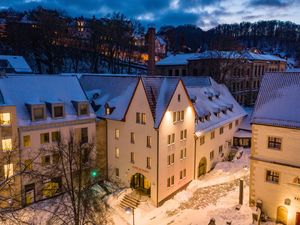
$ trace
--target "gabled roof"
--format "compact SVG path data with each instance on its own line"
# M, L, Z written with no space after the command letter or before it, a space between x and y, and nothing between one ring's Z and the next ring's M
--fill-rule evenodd
M204 133L226 124L247 115L243 108L238 104L229 91L225 85L216 83L214 80L209 77L184 77L183 80L186 85L187 91L193 103L194 108L199 119L195 126L195 132L197 136L201 136ZM205 118L205 116L209 117L209 120L205 119L201 123L200 118ZM219 113L219 116L216 116L215 113ZM194 81L198 79L198 81ZM226 113L222 112L225 111Z
M137 86L140 78L137 76L112 75L110 74L94 75L82 74L79 80L91 104L94 105L94 109L97 117L115 120L121 120L125 119L126 113ZM112 108L112 114L107 115L105 111L105 106Z
M30 67L22 56L6 55L0 55L0 61L3 60L7 61L9 64L10 65L7 69L11 68L17 73L32 73L32 71ZM0 68L1 69L5 69L7 68Z
M179 54L171 55L161 60L156 63L156 66L173 65L187 65L188 63L188 59L189 59L198 55L200 53L188 53L186 54Z
M19 126L23 126L56 122L60 122L68 120L74 120L90 118L94 118L95 116L92 109L90 109L91 114L88 116L78 117L77 112L72 102L72 101L87 102L86 96L79 83L77 78L74 76L42 75L27 75L23 74L21 75L16 75L2 76L0 79L0 90L2 97L0 102L0 106L11 105L16 106L16 109ZM30 114L25 104L44 104L48 102L64 103L65 113L65 118L59 119L52 119L50 112L46 109L46 120L33 122L31 121Z
M276 72L278 73L266 73L263 77L260 88L257 100L255 106L251 122L257 124L269 125L276 126L300 129L300 103L299 99L300 93L300 73Z
M180 80L180 78L176 77L170 77L150 76L144 76L141 78L145 88L146 94L155 123L153 127L158 128L164 115L171 100Z

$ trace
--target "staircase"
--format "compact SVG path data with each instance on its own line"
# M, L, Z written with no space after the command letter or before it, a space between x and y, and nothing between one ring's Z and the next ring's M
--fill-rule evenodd
M140 203L140 199L139 201L138 196L135 195L131 193L130 194L126 194L123 198L120 203L120 207L124 209L129 208L133 208L133 209L137 208Z

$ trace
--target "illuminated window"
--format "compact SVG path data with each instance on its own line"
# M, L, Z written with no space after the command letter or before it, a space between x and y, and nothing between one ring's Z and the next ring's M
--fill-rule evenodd
M278 184L279 182L279 172L270 170L267 170L266 173L266 181L272 183Z
M12 139L8 138L9 139L2 139L2 150L5 151L11 151L12 149Z
M9 178L9 177L13 176L13 164L5 164L4 167L4 174L5 178Z
M30 147L31 145L31 139L30 135L27 135L23 136L23 146L26 147Z
M33 120L43 120L45 117L44 107L37 107L33 108Z
M10 113L1 113L0 116L0 120L1 126L7 126L11 125L11 120Z
M115 150L115 157L118 158L119 158L119 156L120 152L118 147L116 147Z
M117 129L115 131L115 139L117 139L117 141L120 137L120 131L121 130Z
M146 114L145 113L141 113L142 119L141 117L141 122L142 124L146 124Z
M25 165L25 170L27 171L31 171L32 169L32 162L33 164L32 159L27 159L27 161L26 159L24 163Z

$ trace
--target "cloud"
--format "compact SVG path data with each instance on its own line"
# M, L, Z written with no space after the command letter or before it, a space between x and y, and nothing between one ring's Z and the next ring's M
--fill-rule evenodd
M250 1L249 5L252 6L261 6L278 7L287 7L294 3L296 1L294 0L254 0Z

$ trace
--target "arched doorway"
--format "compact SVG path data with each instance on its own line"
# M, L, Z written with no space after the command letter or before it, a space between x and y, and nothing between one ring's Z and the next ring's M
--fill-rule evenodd
M283 206L279 206L277 209L277 218L276 222L279 223L286 225L288 220L287 221L288 216L288 212L287 208Z
M206 174L207 161L205 157L203 157L200 161L198 167L198 177L202 176L202 175Z
M133 175L131 179L131 184L130 186L135 189L145 194L150 196L151 190L151 183L143 174L137 173Z

